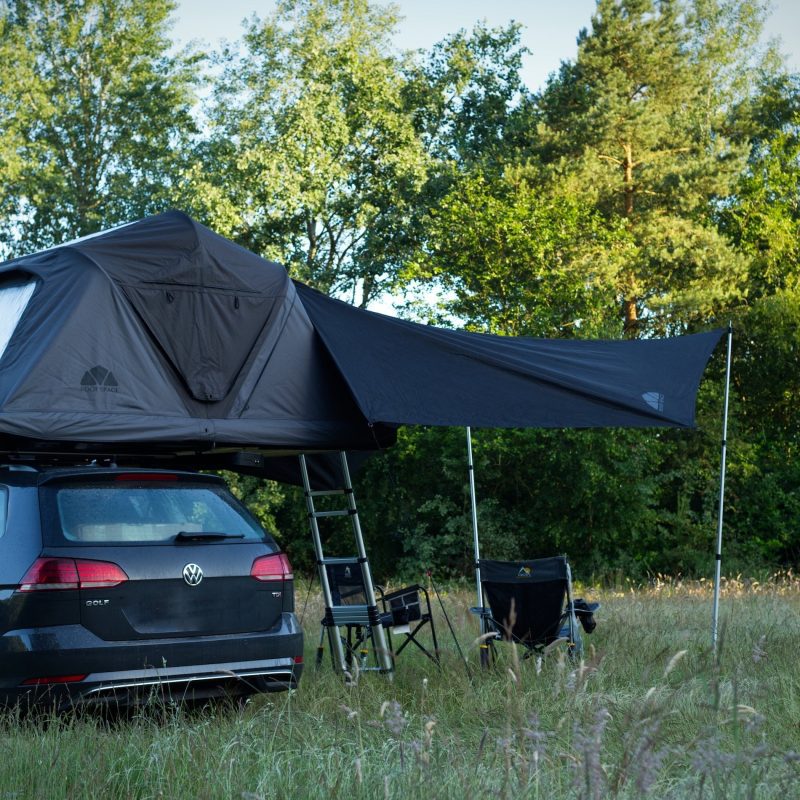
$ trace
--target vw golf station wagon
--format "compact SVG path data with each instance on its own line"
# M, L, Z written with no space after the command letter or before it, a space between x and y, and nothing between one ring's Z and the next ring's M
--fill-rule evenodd
M217 477L186 472L98 467L40 468L0 464L0 702L6 704L47 702L59 707L91 703L131 704L157 693L183 702L295 688L303 670L303 634L294 613L293 571L285 554Z

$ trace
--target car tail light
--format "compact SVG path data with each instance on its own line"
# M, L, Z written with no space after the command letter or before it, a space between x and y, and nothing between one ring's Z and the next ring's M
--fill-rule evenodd
M59 558L38 558L32 565L21 580L18 590L24 592L47 590L59 590L78 589L78 574L76 564L73 559Z
M22 579L18 588L20 592L106 588L110 588L128 580L128 576L118 565L108 562L77 559L40 557L33 564Z
M30 686L53 684L58 684L78 682L84 680L88 674L75 674L73 675L51 676L30 678L23 681L21 685Z
M287 556L283 553L259 557L252 564L250 576L260 581L287 581L293 579L293 575L292 568Z
M103 588L110 588L128 580L127 574L117 565L111 562L106 562L86 560L76 560L80 589Z
M303 655L293 656L293 663L296 664L302 664L303 662Z

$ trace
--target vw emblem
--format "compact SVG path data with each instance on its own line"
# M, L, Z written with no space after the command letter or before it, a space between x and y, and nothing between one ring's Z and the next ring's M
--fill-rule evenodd
M188 563L183 569L183 577L186 583L190 586L197 586L202 581L204 574L200 566L193 563Z

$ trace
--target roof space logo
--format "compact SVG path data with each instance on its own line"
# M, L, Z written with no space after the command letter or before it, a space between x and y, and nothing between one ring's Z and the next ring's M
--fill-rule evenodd
M88 392L119 392L118 383L112 372L103 366L97 365L86 371L81 380L81 390Z
M642 395L643 400L651 407L658 412L663 412L664 408L664 394L657 392L644 392Z

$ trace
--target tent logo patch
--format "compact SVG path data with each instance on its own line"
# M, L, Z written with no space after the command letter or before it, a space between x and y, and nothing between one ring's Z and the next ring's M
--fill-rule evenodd
M531 567L527 566L522 566L519 571L517 577L521 578L525 578L529 577L532 573Z
M97 365L86 371L81 380L81 387L83 391L90 392L119 392L118 383L112 372L103 366Z
M651 407L657 411L663 412L664 408L664 394L657 392L644 392L642 395L643 400Z

